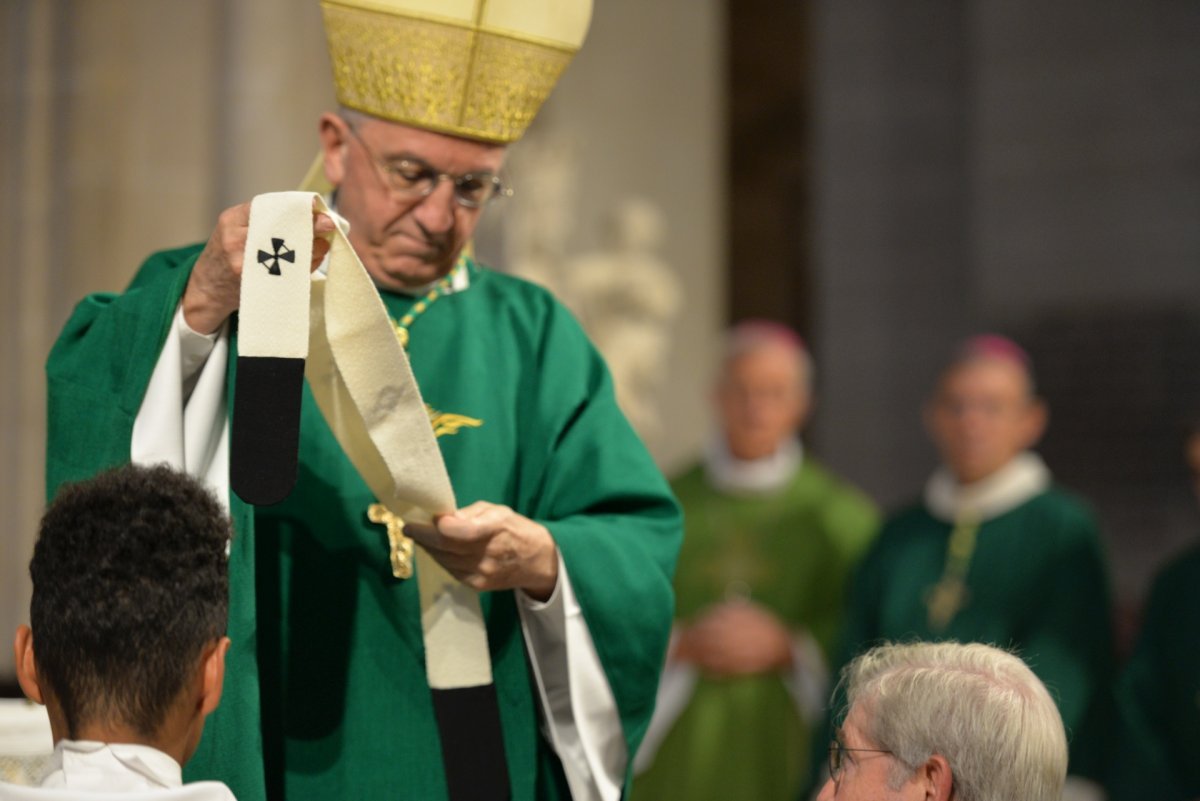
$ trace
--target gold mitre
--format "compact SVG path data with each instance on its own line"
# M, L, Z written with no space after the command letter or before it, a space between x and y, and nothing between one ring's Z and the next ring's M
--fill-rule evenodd
M337 98L342 105L375 116L427 129L490 142L509 143L521 137L583 41L590 21L592 0L321 0Z

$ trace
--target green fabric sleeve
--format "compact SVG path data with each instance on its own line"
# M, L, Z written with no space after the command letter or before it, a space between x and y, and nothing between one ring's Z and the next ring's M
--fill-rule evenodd
M561 309L549 316L538 357L537 416L544 441L525 444L543 450L541 475L530 498L531 516L548 526L557 543L617 703L631 764L652 714L657 683L665 656L673 611L672 576L681 539L681 513L665 481L616 405L609 372L570 314Z
M99 294L88 296L77 305L52 348L46 366L48 401L46 468L47 499L51 498L63 482L84 479L103 469L129 461L130 433L160 350L199 249L191 248L156 254L146 261L124 294Z
M1138 642L1119 679L1116 692L1118 720L1107 787L1111 801L1139 801L1148 797L1163 801L1184 801L1200 796L1200 667L1200 624L1194 615L1200 578L1200 548L1196 548L1172 561L1153 583Z
M1162 609L1154 608L1153 601L1137 649L1124 669L1117 688L1118 727L1115 742L1113 766L1107 783L1111 801L1140 801L1151 798L1161 801L1186 801L1187 797L1174 781L1169 756L1173 748L1167 737L1168 699L1161 662Z

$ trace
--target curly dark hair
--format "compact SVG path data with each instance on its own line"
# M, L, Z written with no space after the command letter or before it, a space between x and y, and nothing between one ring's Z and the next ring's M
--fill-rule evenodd
M81 725L99 722L125 724L147 738L156 734L169 708L192 676L203 649L225 633L228 608L227 545L232 533L230 521L216 498L197 481L166 466L144 467L129 464L102 473L89 480L63 486L45 512L30 567L33 589L30 615L39 679L63 711L70 738Z

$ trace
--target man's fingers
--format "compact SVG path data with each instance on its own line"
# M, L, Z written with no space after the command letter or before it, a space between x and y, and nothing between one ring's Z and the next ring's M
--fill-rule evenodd
M221 212L218 218L219 224L224 224L236 227L248 228L250 216L251 202L245 202L228 208Z
M220 256L234 275L240 276L244 258L250 214L250 203L243 203L225 210L218 216L218 223L214 236L220 251Z
M437 524L407 523L404 528L404 533L420 544L432 553L439 552L458 554L466 554L480 551L481 543L486 545L486 541L472 535L473 527L465 521L452 520L447 530L446 519L454 516L446 516L438 519Z
M221 212L207 244L198 258L191 274L182 300L185 320L192 329L200 333L207 334L217 330L224 321L238 307L240 300L240 285L243 258L248 230L250 203L246 203L228 208Z
M430 549L429 553L448 571L460 579L462 575L474 574L488 580L497 578L502 572L503 566L499 560L485 554L462 554L451 551L435 549Z
M404 524L403 533L428 549L431 549L437 546L440 535L435 527L431 524L409 522Z
M484 501L477 501L456 511L455 515L460 518L480 522L488 522L494 524L510 519L514 514L511 508L504 505L496 504Z
M322 237L318 237L313 239L311 266L311 270L316 270L324 260L333 245L329 240Z
M549 597L557 583L558 569L557 553L552 536L542 525L521 516L504 506L479 501L455 512L436 517L433 524L407 524L404 532L419 543L454 576L469 587L487 590L521 588L532 597L543 600Z
M428 548L428 552L440 565L458 581L475 590L511 589L510 584L507 580L510 576L501 560L480 553L462 554L436 548Z
M503 529L507 518L497 510L503 509L507 511L505 507L492 507L491 509L477 510L468 507L454 513L437 517L435 523L440 533L448 539L466 543L489 539Z
M314 212L314 235L321 236L333 233L337 228L331 217L324 213Z

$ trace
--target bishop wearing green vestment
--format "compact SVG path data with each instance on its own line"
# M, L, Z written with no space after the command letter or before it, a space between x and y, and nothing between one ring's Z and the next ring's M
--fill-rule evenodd
M949 640L983 642L1015 650L1031 667L1056 699L1071 741L1071 771L1078 786L1094 790L1101 766L1094 761L1104 736L1114 657L1107 571L1096 521L1086 504L1055 485L1045 463L1030 450L1045 428L1045 409L1034 393L1028 357L1014 342L994 335L969 340L942 374L925 419L944 462L927 483L922 501L891 516L854 577L840 659L842 663L882 640Z
M1194 546L1170 561L1153 583L1136 648L1122 672L1117 684L1118 725L1108 789L1112 801L1135 801L1149 797L1159 801L1189 801L1200 797L1200 547Z
M731 331L715 395L721 428L701 462L671 483L685 511L685 536L675 580L677 600L675 635L650 731L638 759L634 798L740 799L792 801L806 773L812 728L819 720L828 686L828 663L842 615L843 591L851 567L874 536L878 521L874 506L862 493L835 476L803 448L796 437L811 408L812 363L804 346L791 331L774 323L744 322Z
M223 779L240 799L447 798L470 776L447 774L442 755L462 743L446 741L426 670L433 656L425 628L454 609L422 613L420 549L478 598L487 663L494 685L507 781L475 797L526 799L619 799L650 716L671 622L671 577L680 537L680 514L668 487L616 405L607 369L570 314L543 289L483 268L463 252L485 204L508 191L499 177L508 143L518 138L584 36L591 3L568 1L550 16L537 4L500 0L432 19L421 2L329 0L323 4L341 110L320 117L321 169L338 216L313 215L313 268L328 251L338 221L376 288L415 378L459 507L426 524L396 519L371 489L308 383L301 397L298 476L291 494L278 505L251 507L229 490L229 410L238 379L240 276L260 266L245 258L250 204L223 211L207 243L151 255L122 294L90 296L77 307L51 353L47 368L49 388L48 491L122 461L171 462L227 493L236 531L230 550L230 650L223 703L209 720L188 777ZM440 80L460 67L471 78L460 84Z
M1117 686L1118 723L1108 784L1111 801L1133 801L1148 797L1169 801L1187 801L1200 797L1200 545L1193 545L1170 560L1154 580L1142 618L1141 628L1135 649L1121 673ZM1200 500L1200 425L1194 425L1186 443L1186 456L1192 476L1196 498Z

